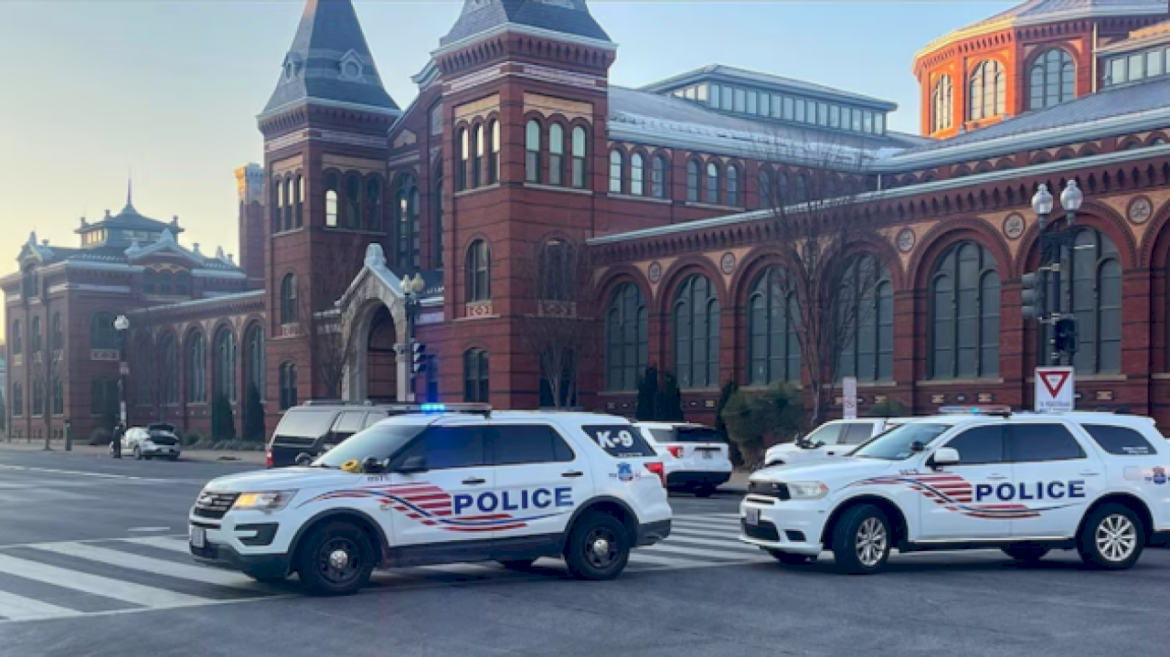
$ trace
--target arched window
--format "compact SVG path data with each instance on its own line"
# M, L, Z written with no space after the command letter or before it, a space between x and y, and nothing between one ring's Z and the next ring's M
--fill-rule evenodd
M283 209L284 213L283 226L285 231L290 230L294 227L294 213L295 197L294 182L291 176L284 180L283 184L285 189L284 193L285 201Z
M654 198L665 199L667 195L667 163L665 158L661 155L655 155L652 160L651 183L651 193Z
M620 194L623 190L623 181L624 157L621 151L617 150L610 151L609 162L609 189L610 193Z
M501 142L500 131L500 125L498 121L492 120L489 125L489 131L490 145L488 159L487 172L488 184L496 184L499 180L500 158L499 160Z
M207 356L205 339L202 333L194 333L189 337L187 365L188 376L187 399L189 403L207 403Z
M302 175L298 174L296 178L295 187L295 226L299 228L303 227L304 217L304 212L305 190L304 179Z
M51 413L55 416L60 416L64 415L64 400L63 381L60 376L54 376L52 383L52 404Z
M339 175L334 172L328 172L325 177L325 216L326 226L333 227L338 226L339 204L339 190L340 182Z
M419 266L420 239L419 210L419 195L416 177L410 174L404 174L399 176L395 193L396 257L396 262L400 267L415 268Z
M41 317L35 317L31 320L30 331L31 352L34 356L41 353L43 347L42 328Z
M969 87L969 120L978 120L1001 115L1005 113L1006 105L1006 77L1001 64L994 60L986 60L976 65L972 71Z
M178 344L173 334L168 334L163 340L160 352L163 370L166 376L161 377L159 383L161 387L160 394L161 403L165 405L179 404L179 376L180 370Z
M525 169L525 182L536 183L541 183L541 125L537 120L533 119L526 124L525 146L526 150Z
M457 176L458 192L468 188L468 173L470 166L470 159L471 147L469 133L466 128L461 128L458 133L458 139L456 143L458 168Z
M158 392L157 386L160 378L158 368L160 364L156 362L157 355L154 351L152 337L146 332L142 332L136 335L134 349L130 354L133 361L131 365L135 374L131 382L135 390L138 406L149 406L154 404L155 396Z
M1075 96L1075 65L1070 54L1063 49L1053 48L1042 53L1035 60L1031 68L1030 77L1029 107L1033 110L1042 109L1073 100Z
M366 186L366 200L365 209L367 214L366 221L366 229L373 231L381 231L383 228L383 203L381 181L377 176L372 176L367 179Z
M721 204L721 174L719 165L715 162L711 160L706 167L706 202L712 204Z
M740 180L738 167L734 165L730 165L727 170L727 205L734 206L739 206L740 202Z
M245 377L245 389L249 395L251 388L255 387L261 400L266 396L266 366L263 326L254 323L248 330L245 337L246 358Z
M1063 252L1063 260L1068 263L1071 275L1065 299L1071 299L1071 310L1077 321L1078 349L1071 362L1078 374L1120 373L1122 315L1122 288L1120 259L1116 246L1106 235L1090 227L1076 228L1072 252ZM1051 357L1050 349L1045 349L1040 360L1047 364L1055 364ZM1045 327L1045 344L1050 344L1051 328ZM1054 297L1058 290L1052 289L1049 293Z
M286 362L281 365L279 369L280 409L285 410L297 405L298 401L297 365Z
M151 269L146 269L143 273L143 294L155 294L157 289L156 272Z
M12 387L12 414L16 417L22 416L24 412L24 404L23 385L19 382L15 382Z
M61 316L59 312L55 312L52 316L50 334L50 348L54 351L58 351L63 349L63 329Z
M700 164L695 160L690 160L687 164L687 202L699 202L700 178Z
M637 196L643 196L645 193L644 175L644 156L638 153L634 153L631 157L631 167L630 194Z
M996 261L985 248L973 242L965 241L952 246L937 262L930 281L930 372L933 379L988 377L998 375L1000 282Z
M482 240L476 240L470 246L467 252L466 265L466 302L472 302L485 301L491 299L490 252L487 243Z
M676 294L673 309L674 357L675 371L681 389L717 387L719 380L720 304L712 283L704 276L695 274L683 281Z
M175 294L181 296L190 296L191 292L191 279L190 274L184 271L179 273L175 276Z
M483 169L485 154L485 144L483 130L483 124L474 126L472 139L474 152L471 162L472 171L471 176L472 180L471 185L474 189L483 185Z
M43 382L39 380L34 380L32 384L32 405L31 414L35 417L40 417L44 415L45 407L45 392Z
M158 281L158 293L161 295L171 295L173 291L173 278L171 272L167 271L164 271L159 274Z
M810 202L809 189L810 184L807 173L799 173L795 179L795 189L793 195L793 201L796 205Z
M797 298L784 283L785 272L777 267L770 267L758 276L752 287L748 302L748 338L749 380L750 385L767 385L777 381L799 382L801 378L801 352L798 332L800 316Z
M215 341L213 377L213 394L217 397L221 395L233 403L237 401L236 371L237 357L237 352L235 336L230 330L223 329L216 336Z
M22 326L20 320L14 320L12 323L12 327L10 337L12 344L12 352L14 356L20 356L23 352L22 336L21 331Z
M346 180L346 226L351 229L361 229L361 211L362 207L361 188L361 182L360 177L356 174L350 174Z
M586 130L582 127L578 126L573 128L572 135L572 186L576 188L585 188L587 185L586 177L587 167L587 135Z
M477 348L466 350L463 357L464 363L464 402L470 402L485 403L489 402L490 387L489 382L489 355L487 351Z
M297 279L294 273L289 273L284 276L281 285L281 295L280 312L281 324L286 325L298 322L298 300Z
M445 179L442 161L440 159L436 164L433 185L431 204L433 219L432 225L433 233L433 259L435 268L442 268L444 260L444 223L445 209L444 186Z
M92 317L90 331L90 350L113 350L119 348L117 332L114 326L115 318L111 313L99 312Z
M758 206L761 210L773 207L773 197L771 179L770 175L767 169L761 168L759 172L759 190L758 194L759 200Z
M550 239L542 244L538 255L539 261L539 275L537 295L540 300L571 302L576 298L577 288L579 281L574 246L568 242L560 239Z
M847 329L848 335L841 349L838 372L839 377L853 376L862 381L890 381L893 377L893 287L888 269L873 257L868 255L855 259L845 272L839 296L841 326Z
M932 117L933 131L938 131L953 127L953 84L950 75L943 75L936 83L932 95Z
M282 219L284 200L284 189L279 177L274 177L271 182L270 189L270 206L272 230L273 234L279 233L283 231L283 226Z
M787 172L782 170L777 172L774 188L774 197L771 202L772 206L778 208L782 207L791 200L790 197L791 193L790 182Z
M635 285L627 283L619 286L612 296L606 312L605 345L606 389L612 391L631 391L637 389L640 378L647 368L648 348L648 318L646 305L642 293Z
M564 129L560 124L554 123L549 127L549 149L550 153L549 164L549 184L558 186L564 184L564 167L565 163L564 156Z

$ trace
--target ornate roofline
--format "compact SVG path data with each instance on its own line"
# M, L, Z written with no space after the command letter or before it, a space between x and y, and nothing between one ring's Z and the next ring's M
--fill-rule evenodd
M443 46L431 52L432 58L437 58L448 53L463 49L471 45L500 36L509 32L541 38L553 39L609 51L614 51L618 50L618 44L608 41L586 37L509 22Z
M386 108L370 105L331 100L313 97L307 97L271 109L256 115L257 122L262 122L289 111L302 108L306 108L312 105L359 111L393 117L396 119L403 114L403 110Z

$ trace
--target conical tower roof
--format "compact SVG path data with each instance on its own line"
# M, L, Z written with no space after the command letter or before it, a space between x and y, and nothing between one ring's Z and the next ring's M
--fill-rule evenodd
M591 14L585 0L465 0L463 11L450 32L440 41L443 47L484 34L514 26L542 32L558 33L573 37L610 42L609 36Z

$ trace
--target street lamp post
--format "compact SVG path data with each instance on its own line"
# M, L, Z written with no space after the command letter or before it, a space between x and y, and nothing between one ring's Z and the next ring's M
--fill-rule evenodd
M122 426L126 426L127 420L126 378L129 373L129 368L126 359L126 333L130 324L128 318L124 315L119 315L114 322L114 327L118 333L119 341L119 378L118 383L120 414L120 421Z
M407 380L407 402L415 401L416 392L415 377L418 367L417 356L419 352L415 337L415 331L416 321L421 302L421 295L425 288L425 282L420 274L416 273L412 279L408 274L402 278L401 285L404 296L407 326L405 352L409 360L406 370Z
M1062 275L1065 268L1065 256L1070 254L1074 236L1075 217L1083 203L1083 195L1075 180L1069 180L1060 196L1061 206L1065 212L1064 223L1050 222L1055 200L1045 184L1040 184L1032 200L1032 207L1038 217L1040 230L1041 265L1039 269L1042 305L1038 319L1042 325L1047 324L1052 325L1052 358L1063 366L1069 365L1072 356L1076 349L1076 329L1074 316L1065 317L1065 307L1072 304L1068 298L1071 286L1065 283ZM1050 298L1054 300L1054 304L1047 303Z

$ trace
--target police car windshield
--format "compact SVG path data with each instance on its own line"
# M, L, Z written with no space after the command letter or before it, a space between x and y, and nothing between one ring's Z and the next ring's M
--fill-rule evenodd
M312 463L312 467L339 468L347 461L357 459L360 463L371 456L380 460L389 458L425 429L427 425L422 423L416 424L394 423L390 422L374 425L354 435L319 457Z
M853 457L886 460L905 460L915 453L911 446L916 442L925 447L949 429L952 425L929 423L908 423L894 428L869 441L852 453Z

